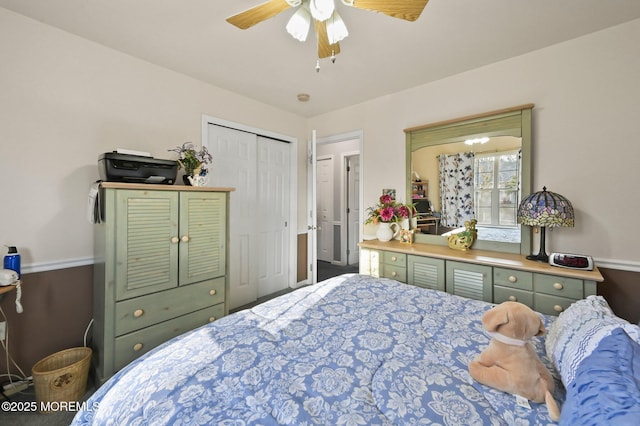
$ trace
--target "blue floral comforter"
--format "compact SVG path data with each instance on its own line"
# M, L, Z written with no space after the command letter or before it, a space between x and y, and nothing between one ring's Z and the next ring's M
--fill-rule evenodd
M544 425L552 423L543 404L530 403L531 409L518 406L514 397L474 382L468 374L467 364L490 342L482 329L481 316L492 304L411 286L393 281L354 274L341 276L293 292L248 310L233 314L171 340L133 362L98 389L74 419L73 425L269 425L273 424L306 425L464 425ZM550 367L542 339L534 342L541 358ZM564 391L557 380L556 400L562 404ZM553 318L544 316L547 327Z

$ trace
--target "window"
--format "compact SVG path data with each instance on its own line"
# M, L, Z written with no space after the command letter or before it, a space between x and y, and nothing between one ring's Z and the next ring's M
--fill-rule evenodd
M506 227L517 227L517 210L519 201L520 183L520 161L521 155L519 151L510 151L487 154L476 154L474 163L475 173L475 179L474 201L478 225Z

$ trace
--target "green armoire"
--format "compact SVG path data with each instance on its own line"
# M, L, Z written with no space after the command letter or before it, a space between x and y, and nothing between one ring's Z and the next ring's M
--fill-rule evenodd
M95 225L94 240L95 259L94 274L94 318L92 342L96 380L100 384L136 358L169 339L228 314L229 286L228 264L229 252L229 199L232 188L217 188L105 182L100 185L102 221Z

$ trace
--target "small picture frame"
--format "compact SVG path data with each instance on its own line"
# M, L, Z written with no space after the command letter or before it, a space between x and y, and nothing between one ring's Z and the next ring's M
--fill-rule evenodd
M394 189L383 189L382 191L382 195L390 195L395 201L396 197L396 190Z
M412 244L415 240L415 230L413 229L409 230L403 229L401 230L400 231L400 241L401 243Z

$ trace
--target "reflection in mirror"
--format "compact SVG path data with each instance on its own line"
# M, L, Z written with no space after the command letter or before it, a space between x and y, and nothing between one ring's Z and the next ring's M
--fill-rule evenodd
M520 229L516 219L518 200L520 200L521 138L510 136L499 136L480 140L476 143L468 142L458 142L437 145L421 148L413 152L411 160L412 180L412 199L421 215L425 217L439 215L439 222L437 228L433 220L419 219L419 227L422 232L436 234L456 233L463 230L465 221L477 219L478 239L516 243L520 243Z
M525 254L531 252L531 235L529 227L523 227L517 224L516 215L519 201L529 195L531 186L531 116L532 104L520 106L413 128L405 130L407 142L407 200L412 199L421 217L417 223L422 232L416 235L416 242L445 245L446 241L442 234L459 232L467 220L477 219L478 239L473 248Z

